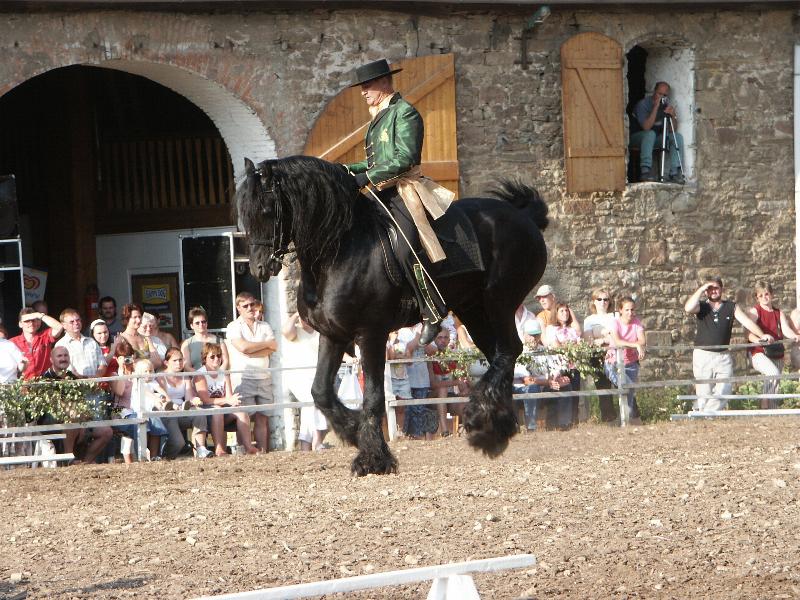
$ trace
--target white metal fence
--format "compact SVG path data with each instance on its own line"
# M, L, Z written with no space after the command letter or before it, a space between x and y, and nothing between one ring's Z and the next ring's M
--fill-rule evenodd
M151 417L170 418L201 415L208 416L236 413L263 413L272 415L308 406L313 406L313 402L284 402L268 405L219 407L172 411L146 411L134 418L0 428L0 436L12 436L108 426L137 426L138 456L140 460L146 459L147 447L147 422ZM625 384L623 351L620 347L617 352L616 366L619 384L612 389L575 390L562 392L552 391L533 393L515 394L514 398L518 400L552 398L596 397L603 395L617 396L621 426L627 426L631 420L628 411L627 394L631 390L672 386L686 386L701 383L737 383L792 379L800 379L800 373L785 373L775 376L744 376L710 379L685 379L657 380ZM464 403L470 401L468 397L427 398L423 399L398 399L387 393L386 400L387 419L390 439L394 439L397 433L395 408L404 406ZM779 416L800 414L800 409L763 409L742 411L695 412L688 415L673 415L673 419L720 416ZM739 350L753 347L758 344L733 344L725 346L654 346L645 348L648 353L660 351L679 352L696 349L721 350ZM703 396L707 398L734 399L783 399L800 397L800 394L741 395ZM100 383L118 380L148 379L165 375L159 373L152 375L131 375L84 379L79 381ZM387 364L441 361L439 357L387 361ZM297 367L273 367L261 370L269 373L300 369L309 370L316 366ZM184 377L191 377L206 374L202 372L182 372L169 374ZM144 405L145 385L138 385L139 406ZM697 400L697 395L678 395L677 400ZM219 373L232 374L244 372L233 370ZM2 439L10 441L14 437Z

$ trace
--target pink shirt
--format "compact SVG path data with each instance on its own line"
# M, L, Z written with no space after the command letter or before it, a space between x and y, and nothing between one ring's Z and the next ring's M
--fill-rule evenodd
M546 342L549 345L555 341L561 344L568 342L576 342L580 340L580 337L575 329L570 326L566 326L548 325L545 332Z
M618 318L614 319L612 331L616 331L617 337L624 341L632 343L638 343L639 337L644 331L641 321L635 317L630 324L626 325ZM639 361L638 353L636 348L627 348L623 348L624 364L628 365ZM606 362L612 363L616 363L616 353L613 341L606 356Z

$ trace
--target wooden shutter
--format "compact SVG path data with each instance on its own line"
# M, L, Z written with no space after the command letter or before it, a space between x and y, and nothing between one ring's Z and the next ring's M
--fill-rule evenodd
M392 64L392 68L402 67L403 71L394 75L395 89L421 113L425 127L422 161L422 173L458 194L459 172L457 154L456 131L454 55L448 54L408 59ZM312 129L304 150L305 154L319 157L329 161L347 163L363 160L364 156L363 141L370 119L368 108L360 93L360 87L345 89L330 101Z
M576 35L565 42L561 48L562 86L562 103L567 191L571 193L624 190L625 183L624 110L622 80L622 48L616 41L599 33L590 32Z

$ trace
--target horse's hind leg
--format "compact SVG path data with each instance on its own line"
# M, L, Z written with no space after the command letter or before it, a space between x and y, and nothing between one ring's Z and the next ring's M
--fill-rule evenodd
M325 336L320 336L320 342L317 369L312 389L312 394L316 406L324 415L338 437L348 444L354 446L358 445L359 412L347 408L339 399L334 388L336 376L341 363L346 345L335 341Z
M489 369L472 389L469 402L464 411L464 425L467 432L469 444L490 457L496 457L506 449L509 439L518 432L518 424L512 401L512 385L514 364L522 349L522 345L516 330L514 318L514 310L493 305L489 319L472 319L466 323L473 339L486 356L490 364Z
M352 472L357 475L396 473L398 465L383 436L382 423L385 410L384 375L386 335L381 337L362 338L359 342L365 379L364 400L358 434L358 453L352 463Z

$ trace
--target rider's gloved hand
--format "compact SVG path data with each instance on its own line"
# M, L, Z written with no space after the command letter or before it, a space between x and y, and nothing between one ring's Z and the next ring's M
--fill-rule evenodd
M359 173L355 175L355 180L357 185L359 189L366 187L370 182L366 174L367 173Z

